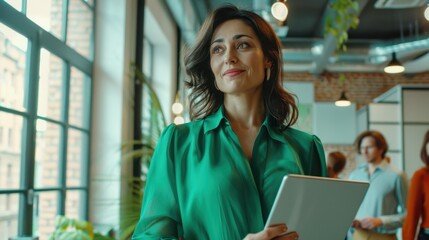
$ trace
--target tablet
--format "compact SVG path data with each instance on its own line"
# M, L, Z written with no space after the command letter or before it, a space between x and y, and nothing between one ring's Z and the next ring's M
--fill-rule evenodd
M266 223L265 228L271 225L285 223L288 227L288 232L297 231L299 235L299 239L306 240L320 239L339 240L344 239L350 226L369 187L369 183L362 181L355 181L338 179L290 174L284 177L281 184L272 208Z

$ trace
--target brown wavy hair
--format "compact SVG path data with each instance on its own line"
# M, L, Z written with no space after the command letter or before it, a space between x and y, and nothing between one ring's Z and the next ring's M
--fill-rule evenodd
M428 167L429 167L429 152L427 152L426 147L427 144L429 144L429 129L425 134L421 150L421 154L420 154L422 162Z
M338 151L334 151L334 152L329 153L328 158L328 163L330 163L333 165L332 169L335 174L338 174L342 172L345 167L346 163L346 156L342 153ZM331 164L327 164L329 165Z
M382 155L383 159L388 149L388 145L387 142L381 132L373 130L368 130L370 131L365 131L360 134L356 139L355 142L355 146L358 153L360 154L360 146L363 139L363 138L368 137L372 137L375 141L377 148L381 149L383 150Z
M185 69L189 79L185 83L191 90L189 97L190 106L190 116L192 120L204 118L216 112L223 103L224 97L224 93L216 89L215 82L215 78L210 65L210 45L213 34L216 28L221 24L229 20L237 19L242 20L253 29L259 39L264 55L272 62L270 79L263 82L263 98L266 111L269 116L270 124L273 124L281 129L286 128L292 125L297 121L298 115L298 111L295 99L295 95L286 91L282 85L282 49L281 42L272 28L264 19L254 12L239 9L232 5L226 5L217 9L209 15L203 24L197 36L196 42L186 54L184 60Z

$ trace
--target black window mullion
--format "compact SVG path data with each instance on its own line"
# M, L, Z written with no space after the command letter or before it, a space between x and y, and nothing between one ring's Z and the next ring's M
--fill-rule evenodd
M89 150L90 142L90 137L88 134L88 138L84 138L82 142L82 146L88 146L85 148L83 147L84 151L82 153L81 167L82 175L83 178L81 182L85 184L83 188L79 188L83 190L84 195L85 196L80 198L80 204L78 205L82 206L79 213L79 216L81 216L85 219L89 218L88 206L89 205L84 202L88 203L89 201L89 174L90 176L89 167L90 152Z
M70 0L64 0L64 4L65 8L63 12L65 13L64 15L65 17L64 22L65 26L64 31L65 29L64 36L64 43L67 43L67 39L68 35L67 36L68 31L66 30L68 30L67 25L68 27L68 14L69 10Z
M84 181L85 185L85 197L80 199L82 200L80 201L85 201L86 204L80 202L81 206L83 206L81 210L81 216L85 218L85 219L89 219L89 199L90 191L89 193L90 179L90 165L91 167L90 160L90 155L92 132L90 131L86 131L88 136L86 146L88 146L86 153L86 157L87 161L81 166L84 166L86 171L83 175L85 177ZM85 94L88 94L88 103L89 107L87 113L85 113L86 117L84 118L87 124L88 129L92 129L92 124L91 117L93 102L93 94L90 94L93 92L93 88L94 84L92 77L88 77L88 88L85 88ZM95 0L94 0L94 4L95 4Z
M62 11L63 15L62 16L62 31L61 36L64 43L66 42L67 32L68 16L68 12L69 0L63 0L63 7Z
M36 141L36 120L38 101L38 94L40 55L40 31L36 38L30 39L28 47L27 56L26 71L25 75L26 91L25 96L29 96L24 100L27 107L28 115L27 119L24 121L22 143L22 151L23 153L21 163L21 188L28 190L23 193L20 199L19 218L18 234L23 235L32 235L33 215L33 197L34 181L35 163Z
M59 193L58 210L58 214L65 215L66 186L67 174L67 164L68 134L69 126L68 128L69 107L70 85L70 65L66 63L62 63L64 64L63 71L63 75L62 73L64 84L63 83L62 94L63 97L62 102L62 119L63 123L61 127L62 127L61 142L60 146L59 175L59 185L61 189Z

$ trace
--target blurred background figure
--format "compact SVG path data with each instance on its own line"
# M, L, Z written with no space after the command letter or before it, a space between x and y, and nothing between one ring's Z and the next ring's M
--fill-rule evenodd
M420 240L429 240L429 129L425 134L421 150L421 159L424 164L424 166L416 171L413 175L411 181L407 204L407 212L403 227L402 236L404 240L408 239L413 240L415 239ZM418 226L420 218L421 220L420 226Z
M352 227L349 232L349 239L358 240L397 240L397 231L402 227L405 214L405 206L407 199L408 188L407 181L404 174L395 169L393 169L386 159L386 153L388 150L388 145L386 140L382 133L378 131L371 130L362 132L355 140L356 152L361 155L365 163L359 166L350 174L349 179L354 180L371 182L369 188L352 224ZM407 240L413 239L403 239Z
M334 178L338 178L339 174L344 170L346 163L346 156L342 153L338 151L330 152L327 158L327 165L328 177Z

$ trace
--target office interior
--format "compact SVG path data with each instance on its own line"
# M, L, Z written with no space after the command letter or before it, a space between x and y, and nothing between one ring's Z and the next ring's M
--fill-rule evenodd
M294 127L319 136L327 154L331 151L342 151L347 157L346 169L339 177L344 178L362 162L353 145L355 137L362 131L369 129L380 130L386 137L390 147L388 153L393 165L411 177L412 173L421 166L419 151L424 132L429 128L429 53L429 9L429 2L425 0L402 1L398 0L355 0L360 5L356 12L359 22L356 28L346 27L348 32L347 51L337 50L337 39L323 31L327 19L333 11L329 6L332 1L287 0L288 14L285 21L274 20L270 10L274 0L221 1L177 0L0 0L0 240L23 236L46 240L54 231L59 216L90 222L96 231L106 235L114 233L116 239L128 238L139 213L138 209L150 158L150 152L163 128L169 124L182 124L188 121L186 78L182 61L183 53L193 42L200 26L210 10L227 2L258 12L270 22L282 41L284 66L284 87L297 96L300 118ZM383 70L394 59L405 68L403 73L387 73ZM335 102L343 95L349 106L336 106Z

